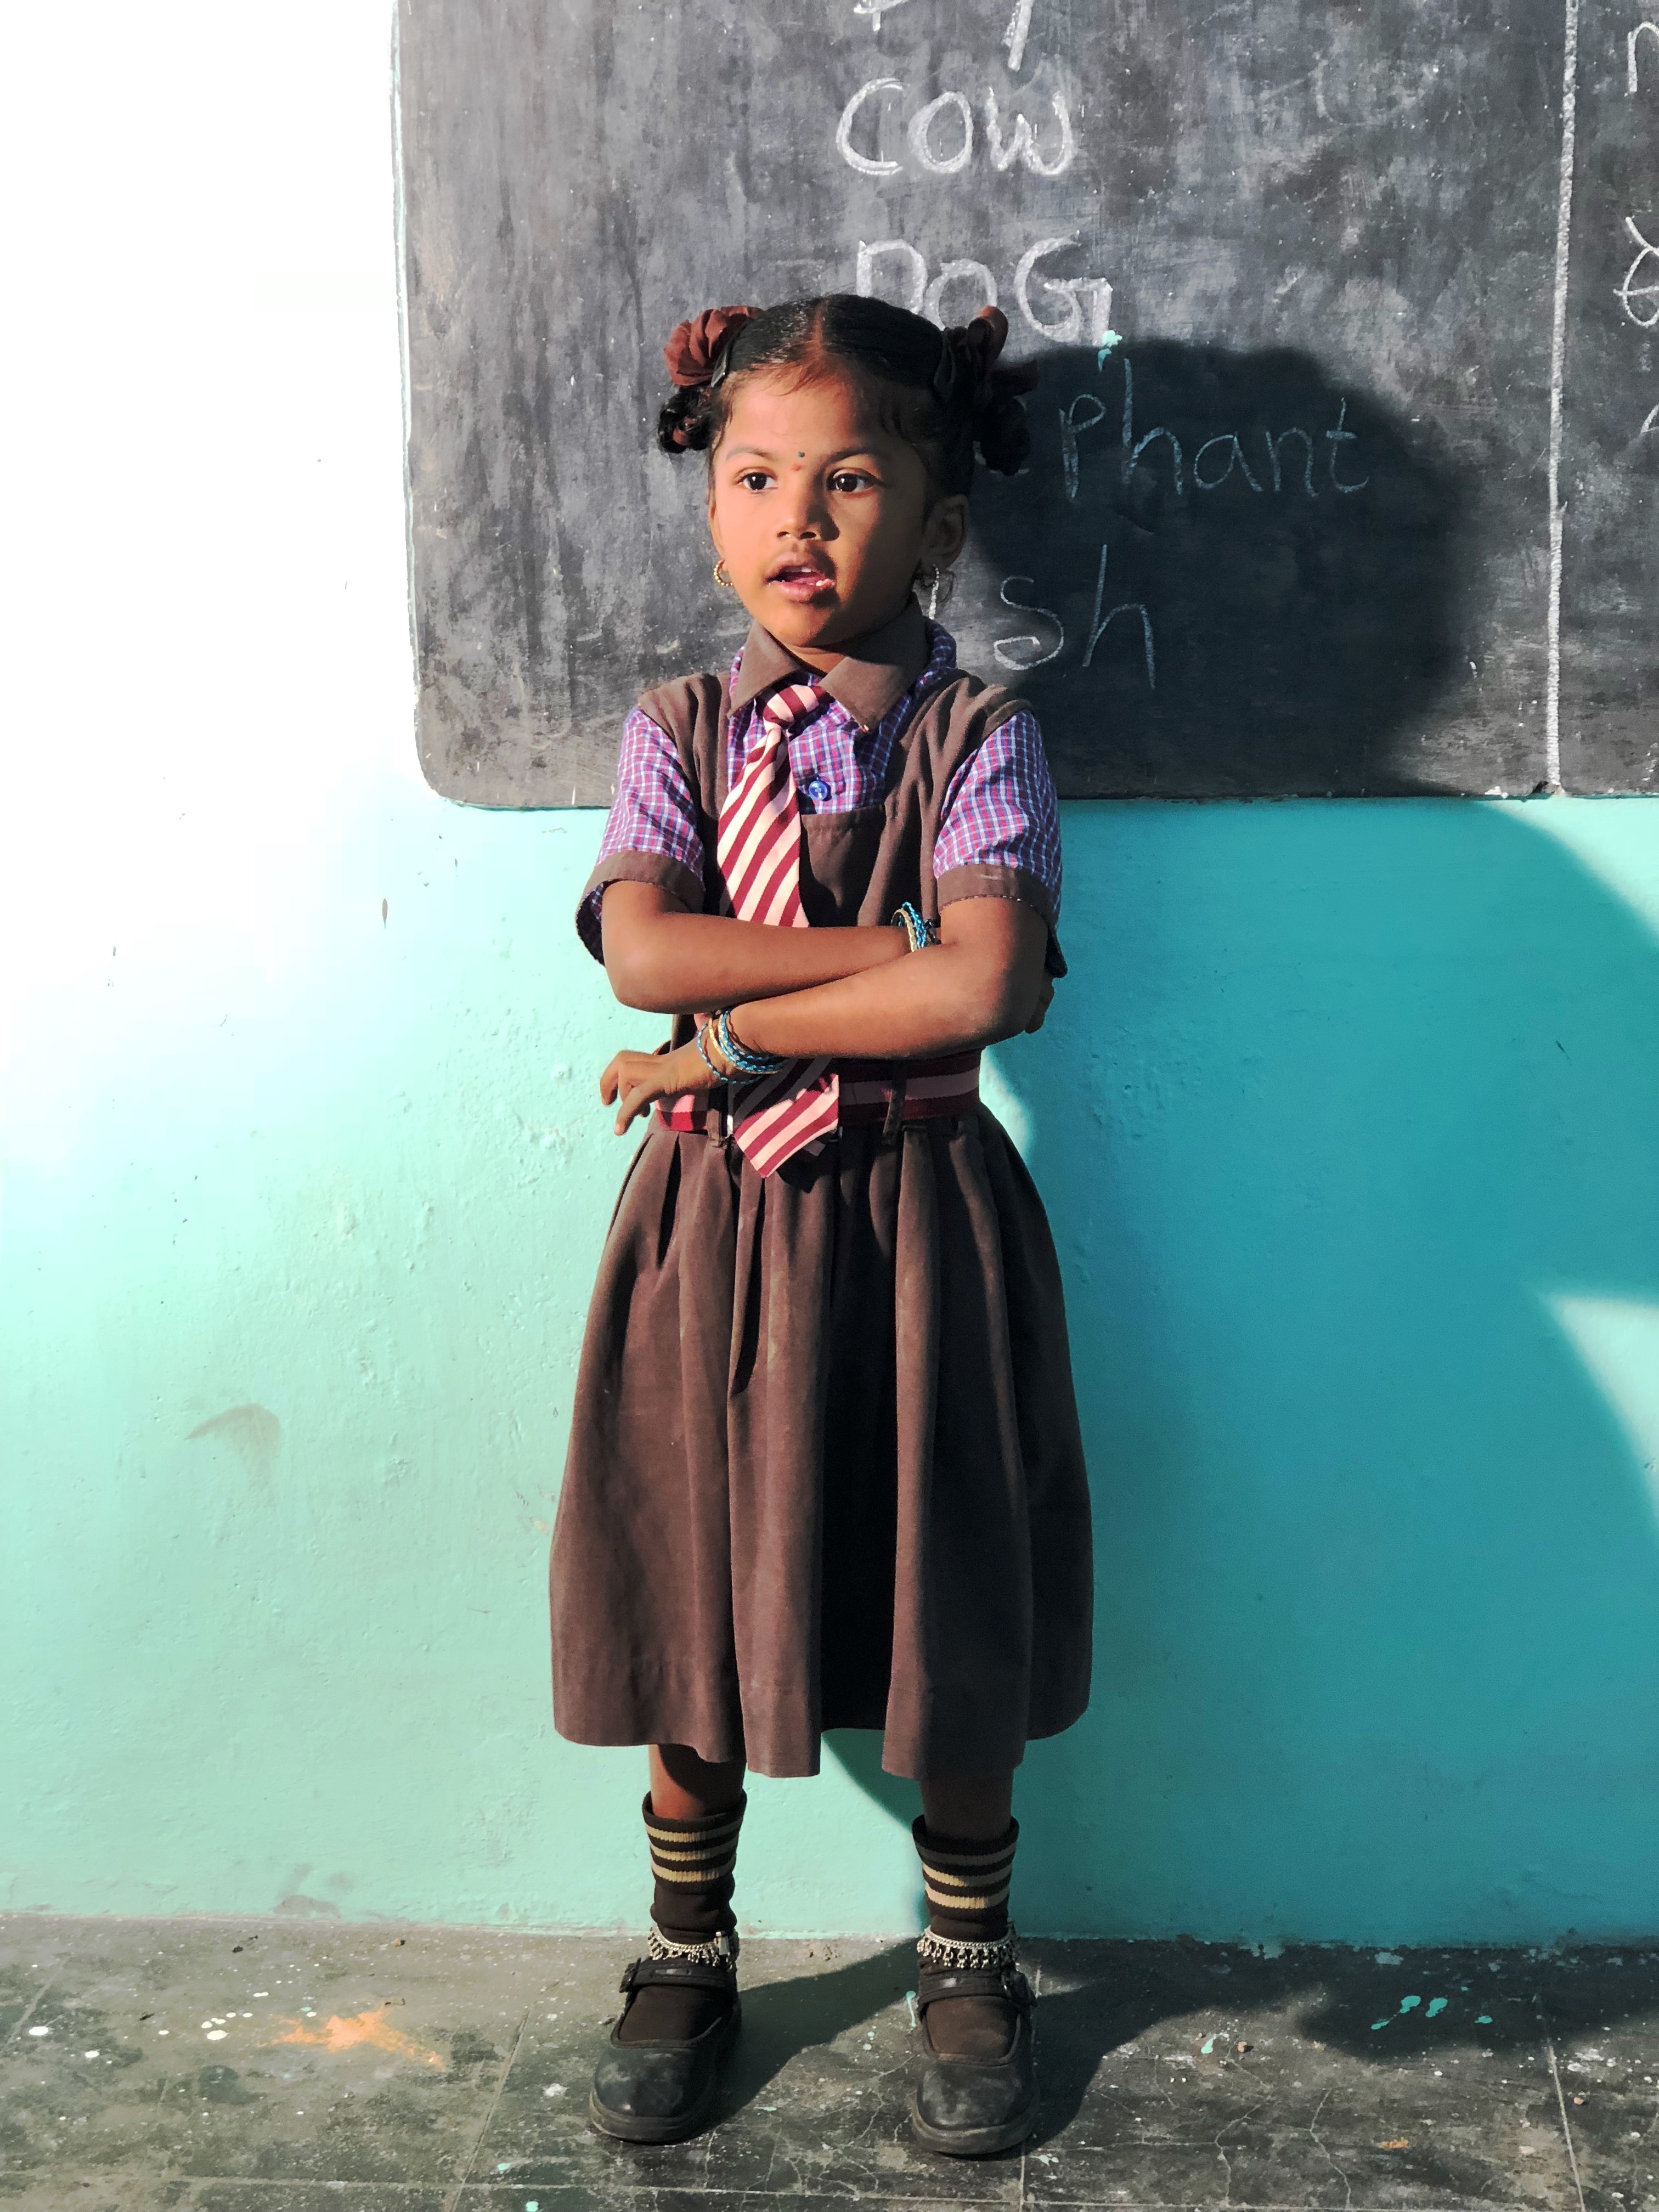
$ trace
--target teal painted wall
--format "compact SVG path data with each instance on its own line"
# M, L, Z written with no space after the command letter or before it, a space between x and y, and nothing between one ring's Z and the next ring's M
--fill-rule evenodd
M615 1007L568 927L599 818L460 811L419 784L410 731L380 8L297 5L277 44L188 6L159 34L109 7L72 28L92 172L30 266L40 313L64 333L28 401L43 428L17 462L40 543L24 607L5 880L12 1028L0 1234L0 1658L5 1686L0 1901L64 1911L292 1911L600 1924L640 1918L639 1757L572 1751L550 1731L544 1571L584 1297L623 1159L593 1091L604 1058L653 1026ZM1098 1687L1088 1720L1024 1768L1019 1918L1032 1929L1389 1942L1659 1933L1650 1843L1659 1815L1659 805L1640 802L1069 808L1066 940L1074 970L1045 1033L999 1054L996 1091L1055 1215L1098 1500ZM757 1784L740 1875L750 1925L826 1932L909 1925L915 1894L901 1800L854 1740L816 1783ZM104 388L94 342L117 308L128 335L122 439L76 434ZM97 291L78 274L113 220L150 246ZM84 569L89 515L111 552L93 607L63 580Z
M1659 1811L1659 808L1555 805L1072 808L1067 813L1069 982L1043 1036L998 1054L1003 1103L1051 1203L1063 1255L1100 1516L1098 1688L1085 1723L1031 1754L1021 1785L1023 1917L1033 1927L1398 1941L1653 1929L1650 1838ZM593 1078L611 1048L653 1026L615 1007L568 927L599 817L468 814L405 785L337 834L337 866L289 890L290 961L278 975L135 941L45 1008L21 1056L22 1095L63 1111L23 1129L5 1188L7 1903L76 1910L259 1910L296 1898L343 1912L604 1923L639 1912L638 1756L574 1751L550 1735L545 1682L544 1566L585 1294L627 1146L609 1137ZM903 1830L834 1762L818 1783L757 1784L742 1897L755 1925L850 1930L903 1924L914 1888Z

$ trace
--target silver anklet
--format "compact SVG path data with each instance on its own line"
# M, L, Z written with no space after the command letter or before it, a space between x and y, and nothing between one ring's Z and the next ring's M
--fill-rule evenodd
M929 1928L917 1942L919 1965L928 1971L950 1972L994 1972L1017 1963L1017 1931L1011 1922L1005 1937L993 1942L977 1943L942 1936Z
M652 1959L659 1960L679 1960L707 1966L730 1965L735 1967L741 1948L736 1929L723 1933L710 1941L691 1944L678 1943L663 1936L654 1923L650 1924L647 1934L647 1953Z

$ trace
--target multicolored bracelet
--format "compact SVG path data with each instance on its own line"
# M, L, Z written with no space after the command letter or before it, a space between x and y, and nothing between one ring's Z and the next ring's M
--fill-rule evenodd
M756 1079L775 1073L788 1064L787 1056L775 1054L745 1046L738 1040L731 1026L730 1008L717 1013L713 1021L716 1045L729 1064L746 1078Z
M907 901L900 905L890 917L890 926L903 927L908 937L911 951L917 951L941 942L939 924L929 921L912 902Z

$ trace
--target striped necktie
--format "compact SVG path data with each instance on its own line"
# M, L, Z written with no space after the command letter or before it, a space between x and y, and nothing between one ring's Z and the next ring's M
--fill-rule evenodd
M738 919L784 927L809 927L801 902L799 812L789 757L788 734L823 707L825 696L815 683L789 683L766 699L740 771L720 812L716 855L729 911ZM828 1057L793 1061L744 1091L733 1130L736 1142L759 1174L768 1176L794 1154L836 1129L839 1121L839 1083Z

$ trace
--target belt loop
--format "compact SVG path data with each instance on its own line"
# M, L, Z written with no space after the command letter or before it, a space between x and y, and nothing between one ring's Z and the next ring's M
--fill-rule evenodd
M902 1072L895 1076L892 1081L888 1105L882 1129L882 1139L885 1141L896 1136L902 1127L907 1088L907 1076Z

